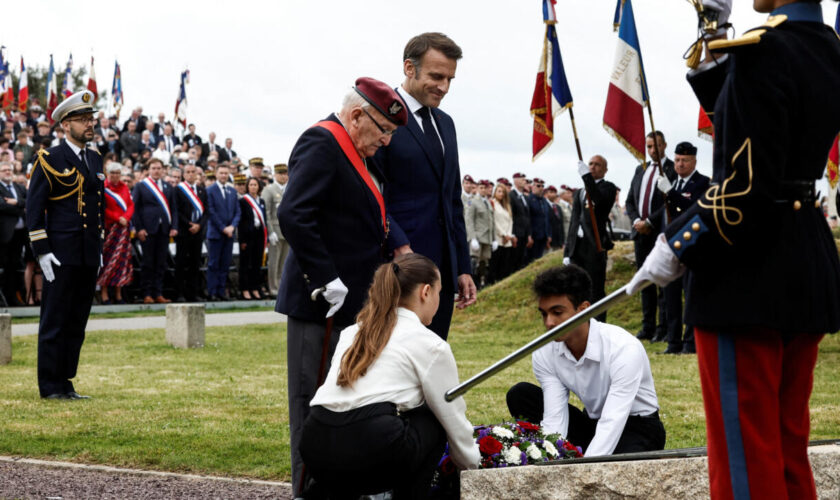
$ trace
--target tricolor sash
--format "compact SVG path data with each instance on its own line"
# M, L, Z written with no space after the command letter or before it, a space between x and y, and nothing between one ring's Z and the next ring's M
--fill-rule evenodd
M373 194L379 206L384 231L387 236L388 228L384 199L381 193L375 184L357 151L353 145L349 135L341 124L331 121L324 120L314 124L326 129L331 133L338 143L347 158L354 167L359 175Z
M250 194L243 195L243 197L250 206L253 212L255 217L260 221L263 231L264 239L264 246L268 245L267 244L268 236L267 228L265 223L265 219L259 206L257 202L252 198Z
M105 194L120 207L124 214L128 209L126 201L117 193L109 188L105 187Z
M179 189L183 192L192 205L194 209L198 211L200 217L202 216L204 211L204 207L201 201L195 192L193 191L191 186L187 183L182 181L178 185Z
M164 210L167 216L168 220L171 225L172 219L171 213L168 202L166 198L163 193L154 181L147 177L142 181L144 183L153 195Z

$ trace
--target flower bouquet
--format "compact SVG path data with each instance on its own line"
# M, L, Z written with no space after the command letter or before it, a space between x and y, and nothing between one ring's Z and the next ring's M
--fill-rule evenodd
M474 437L479 447L481 458L479 468L481 469L528 465L555 460L583 457L582 450L558 434L545 434L540 426L523 420L488 426L475 426ZM449 448L448 444L434 474L432 486L432 497L444 498L457 497L459 486L457 469L449 457Z

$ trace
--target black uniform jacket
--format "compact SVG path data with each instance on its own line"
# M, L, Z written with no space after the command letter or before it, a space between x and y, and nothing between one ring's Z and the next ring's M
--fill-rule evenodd
M617 187L611 182L604 180L597 183L591 174L587 173L582 178L584 182L585 192L589 193L589 197L593 207L599 237L604 251L610 250L614 246L607 230L607 222L616 197ZM592 219L585 201L584 190L576 190L573 196L573 203L568 234L564 251L564 257L574 257L578 242L578 229L582 228L586 239L590 242L592 247L596 247L595 233L592 224Z
M761 28L746 33L741 39L711 45L718 57L730 54L725 62L688 78L704 109L713 110L715 137L712 185L700 199L665 230L671 248L692 271L687 288L686 323L719 330L731 327L758 326L790 333L831 333L840 329L840 265L838 251L820 207L815 205L813 182L822 176L830 147L840 128L840 41L834 30L820 22L786 21L784 16L773 16Z

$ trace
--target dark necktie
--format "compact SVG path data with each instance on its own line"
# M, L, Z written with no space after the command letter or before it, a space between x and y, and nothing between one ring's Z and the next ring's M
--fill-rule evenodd
M419 109L417 113L421 116L423 129L427 141L427 145L432 150L433 158L442 163L443 162L444 154L441 142L439 137L432 122L430 110L428 107L424 106Z
M16 200L18 199L16 191L13 186L12 183L6 184L6 186L10 192L12 197Z
M677 192L680 193L681 193L684 185L684 180L682 179L680 179L677 186Z
M80 158L82 165L87 171L88 167L86 160L86 150L87 149L83 148L80 151Z
M653 181L656 176L659 167L659 163L654 163L650 165L655 169L651 173L644 193L642 210L641 213L641 218L644 220L648 218L649 213L649 209L651 201L651 194Z

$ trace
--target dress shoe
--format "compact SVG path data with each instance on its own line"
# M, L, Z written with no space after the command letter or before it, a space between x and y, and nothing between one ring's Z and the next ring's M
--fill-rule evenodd
M143 300L143 304L151 304L155 303L155 300L150 296L146 296Z
M696 348L692 346L684 345L682 350L681 353L684 354L696 354Z
M650 339L651 343L663 342L667 339L667 335L665 334L659 335L661 334L656 334Z
M670 345L666 350L661 353L664 354L671 354L675 355L678 354L682 354L683 352L682 350L677 348L672 348Z
M645 330L641 330L637 333L636 338L640 340L649 340L653 338L653 333L648 331L647 333Z
M56 393L41 397L44 399L63 400L70 399L69 395L64 393Z
M171 303L171 300L164 298L166 297L160 296L158 296L154 298L154 302L157 303L162 304L166 304Z
M66 394L66 398L69 399L73 400L90 399L90 396L85 396L81 395L74 391L71 391Z

